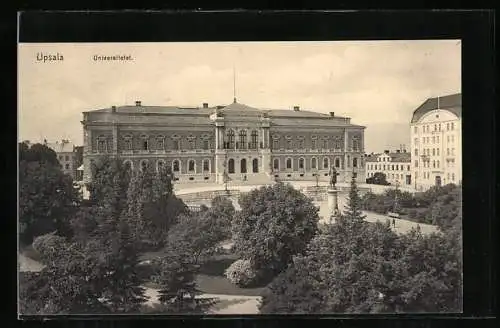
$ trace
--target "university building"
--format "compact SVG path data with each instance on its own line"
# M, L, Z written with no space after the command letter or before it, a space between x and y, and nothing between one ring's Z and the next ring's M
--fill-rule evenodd
M445 96L428 99L413 112L410 126L411 130L411 142L412 156L411 160L414 179L415 190L425 190L435 185L444 185L449 183L460 184L462 179L462 160L461 121L462 113L461 94L454 94Z
M227 176L230 181L247 180L264 184L276 180L316 180L327 181L330 165L334 165L339 173L338 182L348 182L354 174L358 182L363 182L365 177L364 164L364 126L351 124L351 118L337 116L334 112L326 114L303 110L297 106L284 110L267 110L254 108L237 102L235 98L231 105L210 107L206 102L201 107L187 108L168 106L145 106L139 101L130 106L117 106L83 112L84 148L83 161L84 181L91 179L90 163L103 155L119 156L131 170L143 169L147 165L171 167L175 180L180 183L195 182L225 183Z
M393 152L386 150L381 154L366 155L366 179L373 177L375 173L383 173L386 177L386 181L392 184L398 184L402 186L411 186L411 155L404 150L397 150Z

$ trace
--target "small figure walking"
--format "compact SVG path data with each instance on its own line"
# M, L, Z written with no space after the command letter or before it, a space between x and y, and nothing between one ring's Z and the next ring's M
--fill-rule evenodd
M247 176L248 175L244 174L243 179L243 181L247 181Z
M394 217L392 220L393 227L395 228L395 222L396 224Z

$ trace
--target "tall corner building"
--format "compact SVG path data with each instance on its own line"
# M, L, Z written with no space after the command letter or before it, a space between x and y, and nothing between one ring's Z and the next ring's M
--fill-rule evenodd
M116 106L84 112L82 122L84 133L84 182L91 179L90 163L103 155L118 157L132 170L141 169L147 165L152 165L156 168L165 165L171 168L178 183L202 182L223 183L228 176L230 181L246 180L264 184L276 179L283 180L327 180L330 166L334 165L339 173L338 182L349 181L354 174L359 182L364 182L364 126L351 124L350 118L337 116L332 112L325 114L300 109L297 105L290 109L275 109L267 110L255 108L239 103L235 100L227 106L209 107L207 103L195 108L184 108L172 106L145 106L139 101L130 106Z
M414 179L414 186L417 191L424 191L435 185L445 185L450 183L459 184L462 180L462 137L461 133L462 111L461 93L433 98L429 98L416 109L413 113L410 126L411 132L411 160Z

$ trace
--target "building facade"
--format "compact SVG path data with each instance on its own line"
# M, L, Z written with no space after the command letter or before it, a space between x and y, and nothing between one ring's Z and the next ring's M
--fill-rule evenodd
M45 145L53 150L56 154L59 162L64 173L70 175L74 180L77 178L78 158L77 160L78 155L75 149L75 145L67 139L61 139L63 140L50 143L46 142Z
M392 184L398 184L406 186L410 186L412 184L411 171L411 155L404 150L398 150L395 152L390 152L387 150L380 154L368 155L366 158L366 179L373 177L375 173L379 172L385 174L386 178L386 181Z
M334 165L339 173L338 181L349 181L354 174L360 183L365 177L363 156L365 127L351 124L350 118L336 116L333 112L325 114L302 110L297 106L289 110L262 110L239 103L235 101L227 106L210 107L205 103L202 107L190 108L155 106L143 106L139 100L134 106L121 106L83 112L84 148L83 159L84 181L91 179L90 163L103 155L119 156L130 169L135 170L151 165L157 168L164 165L171 167L176 181L181 183L194 182L209 182L224 183L227 177L231 180L245 180L266 183L274 179L287 180L317 180L327 181L330 165Z
M424 103L415 110L413 114L410 126L411 132L411 150L412 156L411 160L415 189L420 191L426 190L435 185L443 185L451 183L458 184L462 182L462 156L461 121L462 113L461 94L454 94L441 97L427 99Z

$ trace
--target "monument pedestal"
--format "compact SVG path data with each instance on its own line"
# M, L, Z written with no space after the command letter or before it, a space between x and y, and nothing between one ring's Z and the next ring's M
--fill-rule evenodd
M337 217L339 213L338 206L338 190L334 187L330 186L327 190L328 208L329 219L330 223Z

